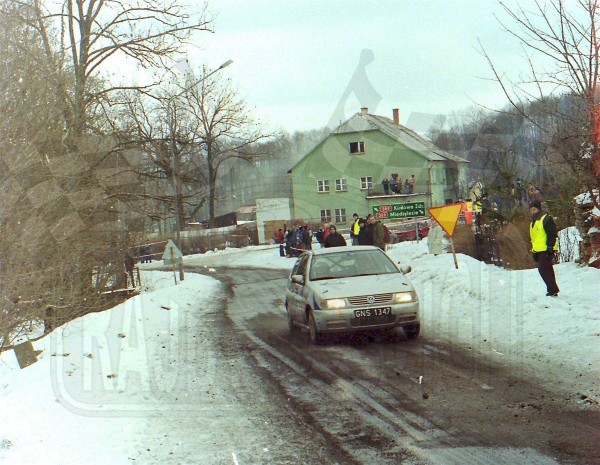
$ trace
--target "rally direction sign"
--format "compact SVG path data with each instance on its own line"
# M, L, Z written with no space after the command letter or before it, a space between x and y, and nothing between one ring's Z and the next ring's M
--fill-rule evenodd
M447 234L450 237L452 237L462 209L462 204L459 203L436 207L432 207L428 209L429 214L437 221Z
M373 206L373 215L378 219L388 219L411 218L425 216L425 202L412 202L414 203L409 203L390 205L385 205Z
M462 209L462 203L458 203L454 204L429 208L428 211L432 218L439 224L449 237L449 239L456 269L458 269L458 263L452 238L456 226Z

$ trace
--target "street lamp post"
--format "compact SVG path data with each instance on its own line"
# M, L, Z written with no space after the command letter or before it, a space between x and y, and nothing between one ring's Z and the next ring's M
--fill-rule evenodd
M171 112L171 102L182 95L191 88L201 83L209 77L233 63L231 59L225 62L214 70L188 86L176 95L170 97L167 102L167 116L170 134L171 165L172 173L172 181L175 198L176 240L177 246L182 253L181 236L179 193L180 186L177 180L177 172L175 150L175 130L173 118L174 115ZM179 260L179 273L180 281L184 280L183 259Z

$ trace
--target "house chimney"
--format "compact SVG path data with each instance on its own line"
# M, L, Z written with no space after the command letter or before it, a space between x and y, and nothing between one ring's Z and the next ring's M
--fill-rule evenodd
M366 115L364 114L368 114L368 108L366 107L362 107L361 110L361 114Z
M400 124L400 119L399 110L400 109L396 108L394 109L393 110L393 118L394 124L399 126Z

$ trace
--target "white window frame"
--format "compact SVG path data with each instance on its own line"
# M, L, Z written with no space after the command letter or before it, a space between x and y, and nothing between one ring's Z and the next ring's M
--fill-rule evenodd
M336 192L348 191L347 183L347 179L345 178L340 178L335 180L335 188Z
M330 192L330 187L328 178L324 180L318 180L317 183L317 190L319 193L323 193Z
M346 217L347 219L346 213L346 209L344 208L337 208L333 211L335 211L335 222L338 224L346 223Z
M360 178L361 186L361 190L369 190L373 188L373 177L371 176L365 176Z
M329 209L321 209L320 212L321 221L324 223L330 223L331 221L331 210Z
M352 141L354 142L350 142L348 147L349 149L349 153L352 154L361 154L365 153L365 145L364 141ZM357 150L353 150L354 147Z

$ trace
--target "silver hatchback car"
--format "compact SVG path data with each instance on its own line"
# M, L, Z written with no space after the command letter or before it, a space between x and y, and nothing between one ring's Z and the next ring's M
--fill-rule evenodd
M420 304L416 291L401 269L381 249L371 246L348 246L320 249L303 253L295 264L288 279L285 303L290 331L296 331L300 328L307 328L313 343L318 344L323 342L326 333L365 332L376 330L389 330L401 326L407 338L412 339L418 337L420 330Z

